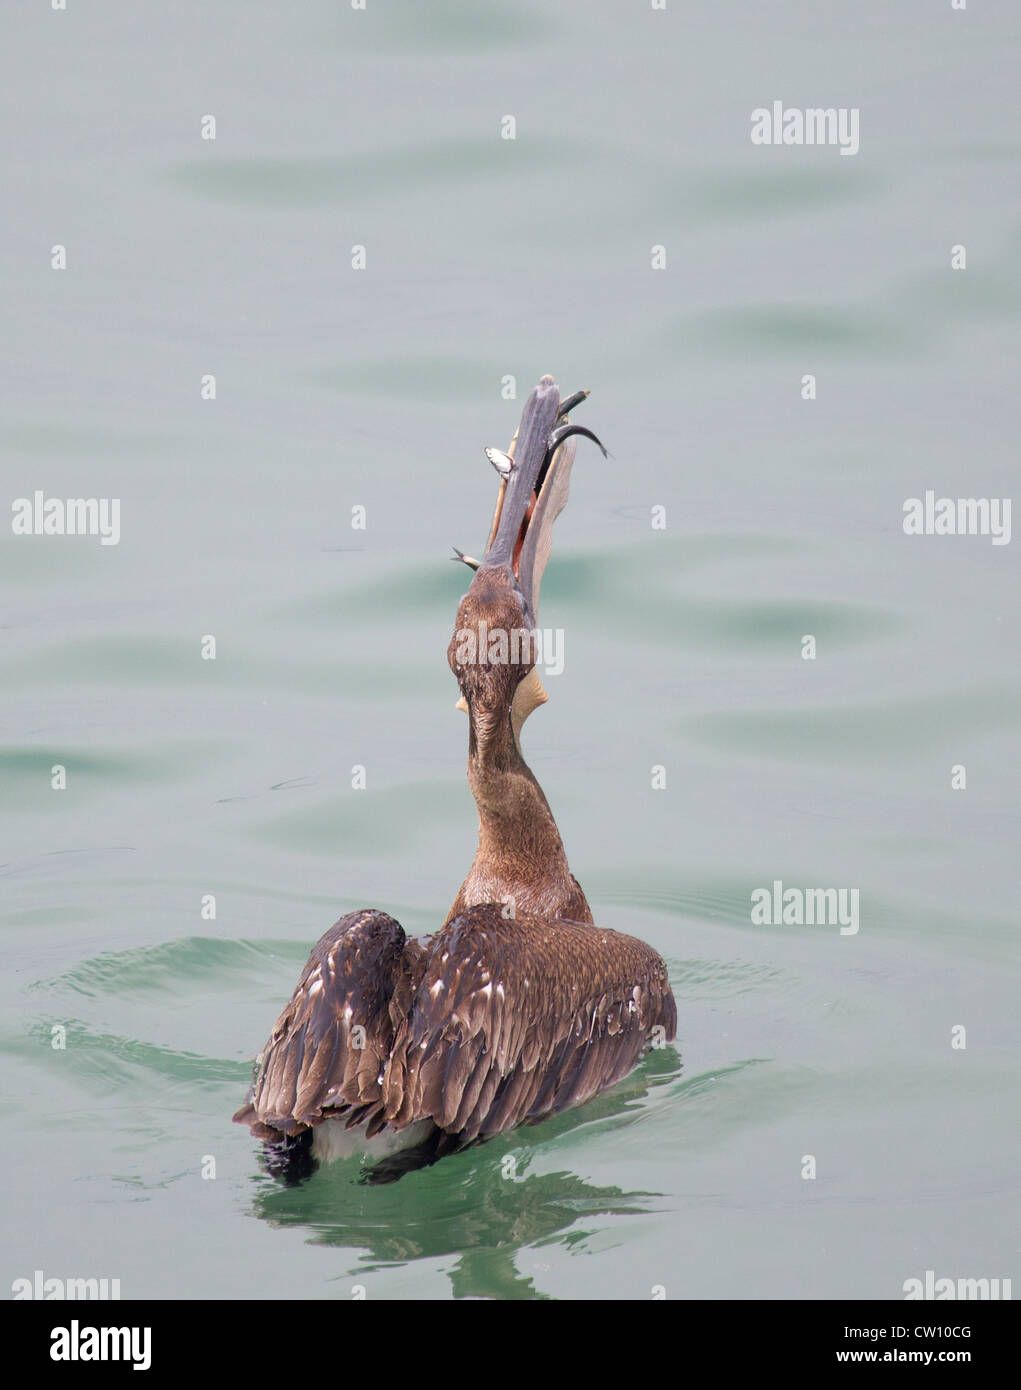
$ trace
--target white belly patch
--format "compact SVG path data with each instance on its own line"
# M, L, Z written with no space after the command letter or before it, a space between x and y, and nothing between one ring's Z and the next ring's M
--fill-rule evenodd
M412 1124L398 1132L387 1129L370 1139L366 1139L364 1128L345 1129L343 1120L329 1120L313 1128L313 1155L322 1162L332 1162L362 1154L372 1159L377 1159L422 1143L432 1128L432 1121L425 1120Z

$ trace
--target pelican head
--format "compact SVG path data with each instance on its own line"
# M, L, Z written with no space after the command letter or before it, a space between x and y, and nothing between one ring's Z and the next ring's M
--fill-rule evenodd
M547 698L535 670L539 590L551 549L553 522L566 503L569 477L575 451L574 436L583 435L603 447L591 430L566 422L567 412L589 394L581 391L563 402L554 378L545 375L526 400L517 432L508 454L492 448L485 451L501 480L487 547L481 562L455 551L455 555L475 570L471 586L459 605L454 633L448 648L448 661L462 691L458 706L468 712L471 725L470 748L490 746L509 717L515 743L525 717Z

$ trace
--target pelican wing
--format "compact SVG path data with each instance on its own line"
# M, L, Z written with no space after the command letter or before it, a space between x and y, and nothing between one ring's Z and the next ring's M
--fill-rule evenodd
M382 1077L393 1047L396 1028L410 1001L421 953L396 921L383 912L366 910L346 915L316 943L292 997L278 1019L261 1056L246 1104L233 1118L249 1125L257 1136L270 1139L280 1133L294 1135L329 1118L347 1118L350 1122L381 1126Z
M422 946L408 939L395 919L371 910L349 914L319 940L261 1056L247 1103L233 1118L264 1138L298 1134L329 1119L344 1119L349 1126L364 1125L368 1136L429 1119L459 1147L576 1105L625 1076L639 1060L657 1026L666 1041L675 1036L676 1012L664 962L653 949L637 939L583 923L523 914L506 919L500 905L484 904L467 909Z
M399 1028L383 1084L384 1113L394 1129L427 1117L464 1145L578 1104L630 1072L659 1025L665 1041L675 1036L676 1010L663 960L640 940L587 924L529 916L505 919L499 906L487 903L462 913L429 942L429 956L409 1014Z

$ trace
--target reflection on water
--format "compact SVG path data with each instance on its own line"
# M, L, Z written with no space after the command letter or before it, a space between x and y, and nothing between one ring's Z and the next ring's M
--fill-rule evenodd
M358 1157L324 1166L298 1186L278 1185L257 1195L252 1210L269 1224L309 1229L311 1242L362 1252L351 1272L352 1280L394 1261L411 1261L451 1255L459 1257L448 1273L454 1297L525 1298L540 1296L531 1279L520 1274L514 1260L524 1248L557 1240L569 1248L585 1239L587 1218L640 1214L662 1209L663 1195L595 1185L570 1172L532 1173L533 1155L543 1144L583 1128L590 1141L637 1114L652 1089L668 1084L681 1075L681 1061L673 1047L655 1051L625 1081L579 1108L449 1157L386 1188L362 1184L364 1164Z

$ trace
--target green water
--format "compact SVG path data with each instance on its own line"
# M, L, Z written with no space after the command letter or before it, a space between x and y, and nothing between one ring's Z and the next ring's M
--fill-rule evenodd
M120 497L122 540L1 535L0 830L5 1283L22 1276L120 1277L123 1296L375 1298L524 1297L899 1297L908 1277L1020 1277L1018 1215L1019 588L1016 544L902 534L903 500L925 493L1009 498L1017 475L1019 13L1006 3L712 4L455 3L82 5L26 7L4 20L3 447L5 496ZM466 726L444 655L466 575L446 555L483 546L496 486L481 446L506 447L526 392L544 370L593 395L582 411L614 459L582 445L542 591L541 623L565 629L565 666L524 740L599 922L648 939L668 959L679 1008L679 1040L592 1104L379 1189L357 1185L357 1161L285 1189L265 1174L249 1133L230 1123L264 1039L314 940L343 912L374 904L417 933L438 927L474 852L474 808L464 780ZM752 147L749 113L773 101L861 108L861 149ZM774 882L860 889L860 928L752 925L750 893ZM199 399L203 374L216 374L216 402ZM801 400L802 374L817 375L818 399Z

